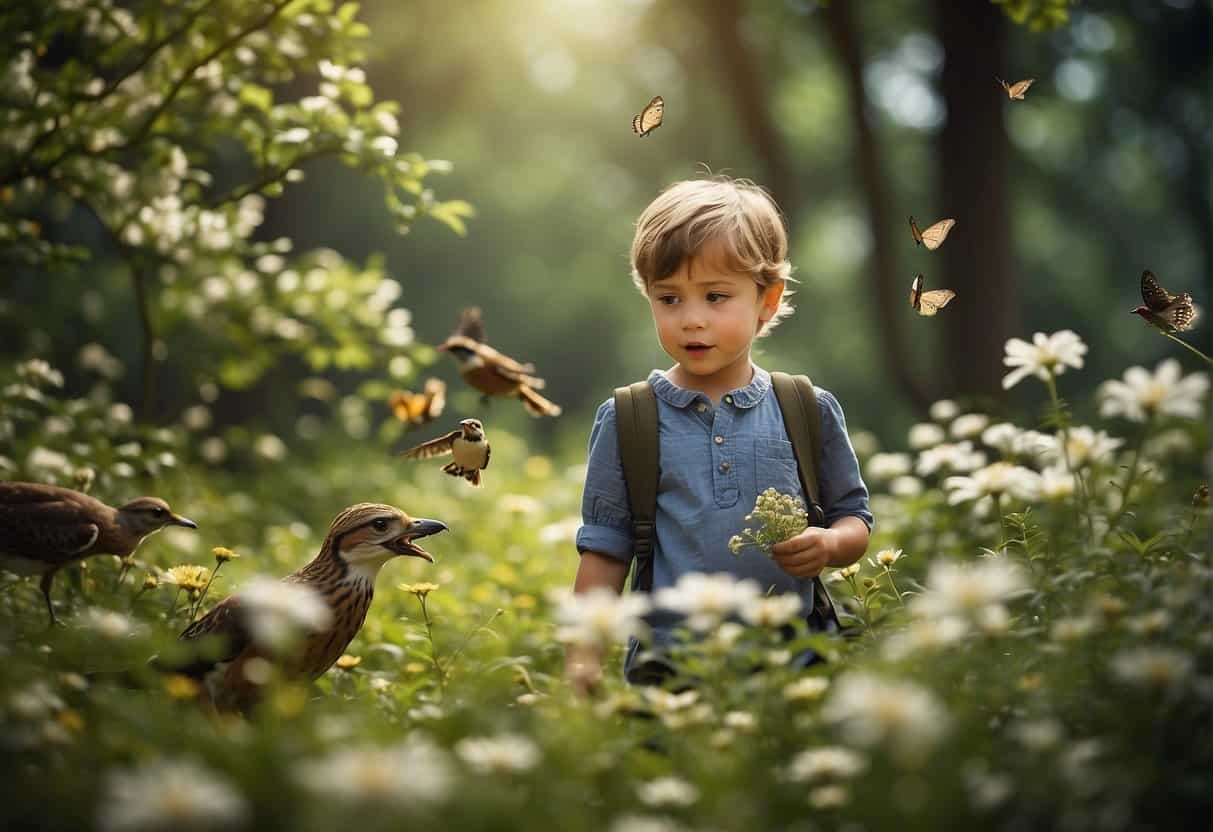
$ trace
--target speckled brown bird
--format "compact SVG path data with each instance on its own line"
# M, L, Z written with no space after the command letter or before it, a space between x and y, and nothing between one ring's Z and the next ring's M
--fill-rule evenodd
M133 553L147 536L170 524L196 530L196 522L172 512L165 500L154 497L139 497L116 509L88 495L68 488L29 482L0 482L0 566L18 574L42 576L40 585L52 623L57 622L50 594L53 579L58 570L93 555L105 554L125 557Z
M467 384L482 393L486 400L492 397L518 397L528 412L535 416L558 416L562 411L560 407L535 391L545 386L544 380L534 375L535 369L532 364L519 362L499 352L485 343L484 325L479 308L472 307L462 311L459 328L436 349L450 353L458 363L461 376Z
M205 699L221 710L242 709L256 701L259 680L247 668L257 658L277 663L286 677L311 681L323 675L343 653L362 626L372 601L375 578L386 561L399 556L418 557L433 563L433 557L413 541L448 529L444 523L436 520L411 518L399 508L384 504L362 503L345 508L333 521L318 555L300 570L282 579L284 583L304 585L315 593L330 612L327 626L308 634L287 655L276 655L262 643L258 645L251 617L257 614L250 602L238 593L226 598L181 633L180 640L193 643L207 636L222 636L221 650L200 651L201 655L185 665L172 666L160 661L160 666L194 678L201 683Z

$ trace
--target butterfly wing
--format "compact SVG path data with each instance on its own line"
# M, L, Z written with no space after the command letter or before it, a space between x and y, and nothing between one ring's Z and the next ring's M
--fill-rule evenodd
M633 118L633 131L642 137L661 125L664 111L664 99L660 96L655 96L640 113Z
M1017 82L1009 87L1008 94L1012 100L1023 100L1024 96L1035 80L1034 78L1028 78Z
M431 378L425 382L424 392L426 400L422 418L424 422L430 421L441 415L445 407L446 383L439 379Z
M910 229L914 240L916 244L922 244L922 232L911 215L909 218Z
M955 298L956 294L952 289L938 289L920 293L919 314L925 316L933 316Z
M462 430L455 430L445 435L416 446L404 452L405 458L418 459L427 459L452 453L454 440L462 435Z
M1143 301L1148 308L1155 312L1161 312L1177 299L1173 296L1160 285L1155 275L1149 270L1144 270L1141 277L1141 292Z
M921 232L922 241L928 250L934 250L940 247L946 239L951 229L957 222L953 219L945 219L937 222Z
M910 293L909 301L912 308L917 311L920 305L920 300L922 293L923 275L919 274L914 279Z

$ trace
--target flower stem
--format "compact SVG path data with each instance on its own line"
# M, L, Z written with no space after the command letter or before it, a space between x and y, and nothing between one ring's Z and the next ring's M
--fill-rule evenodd
M1056 385L1055 376L1051 369L1047 371L1046 382L1052 404L1055 412L1059 413L1060 428L1062 440L1062 454L1067 469L1075 480L1077 490L1087 522L1090 542L1095 544L1095 535L1089 500L1086 490L1085 483L1080 473L1072 464L1069 453L1069 442L1068 419L1060 418L1061 407Z
M192 623L204 600L219 570L222 565L222 561L216 564L215 568L211 573L209 577L208 582L202 591L197 601L190 610L190 622Z
M1173 334L1159 328L1161 334L1179 344L1195 354L1208 364L1213 366L1213 359L1189 343L1179 338Z
M885 572L896 595L900 604L904 607L904 600L902 595L896 585L893 576L892 570L886 566L885 568Z
M438 657L438 652L433 632L432 621L428 613L426 598L422 595L418 595L423 615L427 638L431 649L431 660L439 685L441 697L445 700L445 673Z
M1132 489L1138 473L1142 450L1154 420L1154 412L1150 411L1135 444L1128 474L1122 486L1120 504L1115 518L1110 526L1110 531L1125 514L1128 507Z

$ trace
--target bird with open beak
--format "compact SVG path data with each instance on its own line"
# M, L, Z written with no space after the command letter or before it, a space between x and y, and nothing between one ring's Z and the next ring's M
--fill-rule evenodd
M318 554L307 565L281 580L288 591L303 587L328 610L321 626L311 630L285 654L276 652L258 637L257 616L263 614L264 599L244 598L239 592L223 600L182 632L180 641L199 644L205 638L222 643L219 650L201 648L189 662L175 665L160 661L159 667L192 677L202 684L205 699L221 710L245 707L256 701L261 677L249 671L250 663L259 659L276 663L287 678L311 681L321 676L336 662L359 631L370 607L376 578L385 562L398 557L416 557L432 563L434 557L415 541L448 529L447 525L437 520L412 518L397 507L374 503L360 503L344 509L333 521Z
M488 467L491 455L491 449L481 422L476 419L465 419L460 422L460 427L443 436L416 446L404 452L405 457L415 459L426 459L449 454L453 454L454 460L441 469L450 475L464 478L477 488L481 485L481 471Z
M46 484L22 482L0 482L0 566L18 574L41 575L40 585L52 623L58 623L50 595L54 575L61 569L91 556L105 554L123 557L131 555L146 537L169 525L197 529L195 521L174 513L165 501L156 497L140 497L115 508L79 491Z
M544 380L534 375L535 368L532 364L519 362L499 352L485 343L485 331L480 309L473 307L463 310L459 327L445 342L437 346L437 350L449 352L458 364L460 375L468 385L480 392L486 401L493 397L518 397L531 416L558 416L562 411L560 407L535 391L545 386Z

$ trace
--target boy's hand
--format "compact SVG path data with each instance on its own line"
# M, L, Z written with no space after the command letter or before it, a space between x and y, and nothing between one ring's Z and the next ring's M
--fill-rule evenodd
M787 573L798 578L814 578L838 556L838 534L830 529L818 527L809 527L804 532L774 545L771 550L773 559Z
M565 672L566 678L571 688L577 696L584 698L593 694L601 684L602 676L601 660L596 651L570 646L566 651Z

